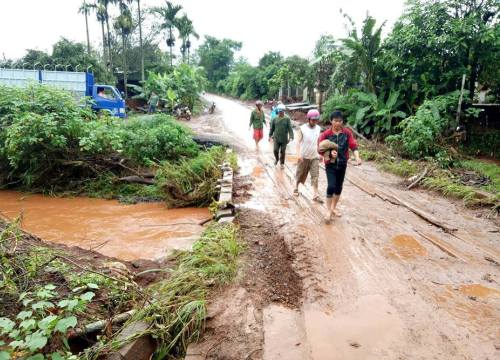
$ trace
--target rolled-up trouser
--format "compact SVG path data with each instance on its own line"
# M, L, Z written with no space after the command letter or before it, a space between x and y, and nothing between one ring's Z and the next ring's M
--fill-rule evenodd
M335 163L329 163L325 165L328 186L327 187L327 193L326 197L329 198L333 197L333 195L340 195L342 191L343 185L344 180L347 166L339 166Z
M277 162L278 162L279 160L280 164L284 164L287 144L285 141L285 143L279 142L275 140L274 143L274 155Z
M304 184L307 178L309 172L311 176L311 184L314 188L318 186L319 170L319 159L304 159L298 163L296 171L296 177L297 183L301 183Z

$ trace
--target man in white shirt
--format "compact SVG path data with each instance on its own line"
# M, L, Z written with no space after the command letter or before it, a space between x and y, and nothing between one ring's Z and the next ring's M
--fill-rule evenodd
M311 184L313 188L313 200L319 203L323 203L323 202L318 193L319 164L318 141L321 132L321 128L317 125L320 118L320 114L317 110L313 109L308 111L307 116L307 123L300 126L297 135L297 148L298 162L296 174L296 186L294 190L294 195L297 196L299 195L298 187L300 183L304 184L309 172L311 177Z

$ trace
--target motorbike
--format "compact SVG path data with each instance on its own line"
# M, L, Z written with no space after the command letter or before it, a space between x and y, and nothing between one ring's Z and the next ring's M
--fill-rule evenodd
M191 113L190 109L186 106L180 106L182 107L177 107L175 111L176 118L179 120L181 119L185 119L186 121L190 121L191 119Z
M216 104L215 106L215 102L212 102L211 106L209 108L209 114L213 114L215 110Z

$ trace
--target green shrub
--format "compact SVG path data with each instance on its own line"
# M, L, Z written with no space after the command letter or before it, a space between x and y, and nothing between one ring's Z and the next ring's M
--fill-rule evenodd
M98 177L103 173L110 171L119 176L125 169L115 164L126 161L131 166L145 165L166 160L179 161L185 157L195 157L199 148L193 140L190 130L164 115L158 115L149 120L137 120L125 121L105 115L98 116L88 108L80 107L69 93L50 87L35 84L25 89L0 87L0 166L0 181L12 183L31 189L52 189L55 185L60 189L71 183Z
M186 127L180 124L170 117L165 115L157 115L149 120L133 120L123 125L121 131L121 138L123 141L123 154L128 157L146 165L153 161L158 162L165 160L177 160L183 157L195 157L200 149L192 139L192 132Z
M386 140L394 148L402 152L402 154L416 159L428 156L432 156L439 152L441 148L439 144L442 133L449 128L453 120L453 112L456 108L458 100L459 92L454 92L446 95L438 96L431 100L427 100L421 105L413 116L408 117L401 122L397 127L402 130L400 134L389 136Z

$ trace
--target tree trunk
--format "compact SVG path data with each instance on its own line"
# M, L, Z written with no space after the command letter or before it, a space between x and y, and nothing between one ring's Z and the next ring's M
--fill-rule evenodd
M320 114L322 111L322 107L323 97L323 93L320 89L319 92L319 98L318 102L319 102L318 107Z
M139 24L138 22L139 28L139 37L140 43L141 63L141 79L144 83L145 78L144 59L143 39L142 36L142 22L141 15L140 0L137 0L138 10Z
M123 54L123 68L124 84L124 88L125 100L127 97L127 71L128 73L126 58L126 35L122 34L122 44L123 50L122 48Z
M88 17L88 13L86 9L85 11L85 15L86 29L87 47L88 54L90 57L90 45L89 34Z
M172 50L173 46L171 45L169 46L170 50L170 66L173 67L173 48ZM170 26L169 31L169 42L172 38L172 29Z
M105 65L107 61L106 48L106 39L105 35L104 22L101 22L102 37L103 53L103 58Z
M111 52L111 41L110 32L108 15L106 15L106 19L107 37L108 57L109 67L111 71L112 74L113 72L112 54Z
M185 57L186 51L186 47L185 42L183 39L182 48L182 62L185 63L186 61Z

